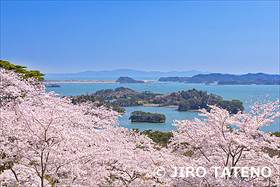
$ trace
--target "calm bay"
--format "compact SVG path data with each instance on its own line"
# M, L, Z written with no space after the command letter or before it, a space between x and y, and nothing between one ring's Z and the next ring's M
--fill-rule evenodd
M167 94L165 93L175 92L192 89L207 91L207 93L212 93L223 97L224 100L228 100L237 99L242 101L246 112L250 111L248 107L258 100L264 103L268 101L268 100L273 101L280 97L280 85L215 85L193 84L189 84L174 82L147 82L149 83L135 84L104 83L61 83L59 88L47 88L47 91L53 91L63 96L71 96L85 94L89 94L102 89L114 89L118 87L126 87L140 92L145 91L150 91L156 93ZM172 124L174 119L183 120L187 119L191 120L198 116L198 112L180 112L176 110L176 108L159 107L141 106L135 107L125 107L127 113L123 115L119 119L120 126L122 126L130 129L137 128L141 131L150 129L154 130L158 130L166 132L177 129ZM131 123L129 119L130 113L136 110L141 110L147 112L166 114L166 123L162 124L152 123ZM280 131L280 122L278 117L271 126L265 127L262 130L266 132L271 132Z

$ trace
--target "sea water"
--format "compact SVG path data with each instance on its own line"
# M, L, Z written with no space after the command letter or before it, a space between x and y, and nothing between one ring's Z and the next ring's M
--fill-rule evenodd
M257 99L265 103L269 100L274 101L278 98L280 98L280 85L214 85L194 84L190 84L174 82L148 82L150 83L134 84L106 83L100 83L94 84L82 83L74 84L70 83L60 84L60 87L56 88L47 88L47 91L53 91L63 96L71 96L92 93L102 89L114 89L118 87L126 87L140 92L145 91L150 91L156 93L164 94L172 92L175 92L192 89L194 88L198 90L207 91L208 94L212 93L223 97L224 100L228 100L237 99L242 101L246 112L250 110L249 106L253 104ZM119 118L119 124L122 126L130 129L137 128L141 131L150 129L164 131L166 132L177 129L172 125L174 119L183 120L187 119L191 120L198 116L198 112L180 112L175 109L177 108L155 107L148 107L139 106L135 107L125 107L126 111L126 114ZM161 124L153 123L131 123L129 119L130 113L136 110L139 110L147 112L166 114L166 123ZM270 127L263 127L262 130L266 132L271 132L280 131L280 122L278 117Z

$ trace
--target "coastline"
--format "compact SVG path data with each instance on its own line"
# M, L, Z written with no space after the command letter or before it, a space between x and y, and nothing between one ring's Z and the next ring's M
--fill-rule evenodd
M98 83L104 84L108 83L109 84L122 84L118 82L115 80L44 80L43 82L47 84L49 83L56 84L81 84L85 83L90 84L88 83L95 84L100 84ZM157 80L156 80L140 80L145 82L143 83L158 82ZM125 83L128 84L130 83Z
M129 122L132 124L166 124L166 122Z
M178 108L178 106L174 105L165 106L161 106L158 104L142 104L144 105L132 106L127 106L122 108L137 107L152 107L167 108ZM198 110L193 110L183 111L175 110L178 112L201 112ZM124 112L123 114L125 114Z
M44 83L54 83L58 84L56 83L65 84L82 83L90 83L94 84L103 83L117 83L116 80L44 80Z

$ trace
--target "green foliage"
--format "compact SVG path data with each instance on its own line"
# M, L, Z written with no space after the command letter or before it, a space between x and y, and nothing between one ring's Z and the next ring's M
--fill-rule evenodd
M239 100L235 100L229 101L222 100L222 101L217 102L217 106L221 106L220 107L228 110L231 114L235 114L239 112L240 110L241 112L244 111L243 103Z
M166 118L164 114L159 114L155 113L155 114L148 112L139 111L136 111L132 112L130 117L129 119L133 122L141 122L158 123L164 123L166 120Z
M126 112L124 108L117 106L116 104L99 97L97 97L91 94L86 94L88 95L73 96L71 97L73 105L74 104L76 104L88 101L95 102L97 106L104 106L108 108L109 109L111 109L120 113L124 113Z
M184 153L183 154L184 156L189 157L193 157L191 156L195 153L191 150L189 150Z
M138 92L131 89L129 88L119 87L114 90L112 89L99 90L92 94L94 96L102 98L106 100L112 100L112 102L116 105L121 107L132 106L139 106L145 104L152 103L152 99L156 97L157 95L161 95L160 94L156 94L148 91L144 92Z
M11 62L0 60L0 67L5 68L3 69L11 70L18 74L23 74L24 76L22 77L27 78L35 78L39 80L39 81L43 81L45 79L42 77L46 74L42 74L39 70L26 70L26 66L22 66L9 63Z
M280 132L275 132L271 134L275 136L277 137L280 137Z
M119 77L116 81L116 82L123 83L144 83L144 81L139 80L135 80L129 77Z
M169 94L164 95L155 93L148 91L142 92L138 92L129 88L119 87L114 90L112 89L106 89L97 91L89 96L92 97L100 98L104 100L110 101L113 106L123 107L132 106L140 106L146 104L156 104L160 106L172 106L170 105L178 106L178 111L183 111L198 110L204 108L210 111L209 105L216 105L223 108L228 110L230 113L234 114L241 110L241 113L244 109L242 101L236 100L229 101L227 100L223 100L222 97L218 96L214 94L207 94L207 92L194 89L185 91L177 92L173 92Z
M141 134L145 134L146 135L156 143L162 146L166 147L170 141L171 137L173 137L173 136L172 132L168 132L154 131L154 132L150 129L151 130L146 130L142 132L141 133Z
M268 85L279 85L280 83L280 75L273 75L261 73L252 74L252 73L245 74L241 75L225 74L216 73L213 73L209 74L201 74L195 75L192 77L186 80L187 83L204 83L208 84L211 83L218 82L219 85L240 85L238 84L244 85L248 85L252 84L263 85L261 84Z
M177 100L179 100L179 105L178 110L181 111L197 110L203 108L207 109L205 110L210 110L209 106L207 105L216 105L222 108L227 109L230 113L235 114L239 111L243 111L244 109L243 104L241 101L237 100L233 100L231 101L227 100L223 100L220 96L216 96L215 94L207 94L207 92L199 91L195 89L191 89L193 90L183 91L178 93L177 96Z

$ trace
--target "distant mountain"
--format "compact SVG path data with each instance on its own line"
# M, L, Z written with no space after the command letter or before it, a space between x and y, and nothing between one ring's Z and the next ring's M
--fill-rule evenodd
M254 74L250 73L242 75L226 74L214 73L210 73L212 74L201 74L195 75L189 78L185 77L162 77L158 80L161 81L176 81L190 83L203 83L208 84L216 82L220 85L226 85L241 84L245 85L250 84L255 84L259 85L263 84L268 85L279 85L280 83L280 75L278 74L270 74L258 73Z
M190 77L197 74L201 74L210 73L208 72L203 72L195 70L185 71L172 71L168 72L152 71L143 71L128 69L116 69L118 70L113 70L93 71L88 71L77 73L70 73L60 74L48 73L45 75L45 79L48 80L55 79L55 80L59 79L68 80L70 79L75 80L81 79L82 80L89 79L87 80L96 79L110 79L114 80L118 78L118 77L125 76L133 78L146 78L159 79L160 77L175 76Z

